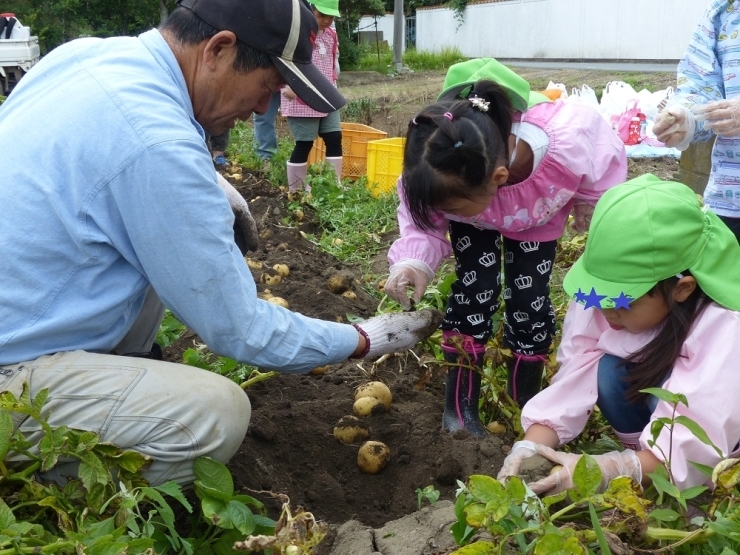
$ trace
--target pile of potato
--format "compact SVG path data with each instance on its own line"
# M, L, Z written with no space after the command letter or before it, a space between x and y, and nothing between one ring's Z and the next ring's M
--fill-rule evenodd
M392 403L392 395L390 390L384 383L375 381L366 383L358 387L355 392L353 409L356 415L343 416L334 428L334 437L345 444L364 442L359 449L357 459L358 466L362 472L370 474L377 474L385 468L390 460L390 450L383 442L373 441L366 441L369 436L369 428L358 416L364 417L388 411Z
M263 270L259 278L260 283L270 286L276 286L280 284L282 280L288 277L290 273L289 267L285 264L276 264L271 268L264 268L264 264L260 261L244 257L249 268L256 271ZM258 297L269 302L285 308L289 308L289 304L284 298L272 295L270 289L266 289L257 295Z

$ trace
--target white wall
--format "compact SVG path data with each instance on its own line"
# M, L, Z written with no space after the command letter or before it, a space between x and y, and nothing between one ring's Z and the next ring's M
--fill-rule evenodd
M382 33L383 40L387 41L390 48L393 48L394 28L394 14L385 14L387 15L377 17L378 31ZM363 16L360 21L358 28L364 32L370 32L375 31L374 24L375 20L372 16ZM405 31L403 35L405 43Z
M681 57L700 18L708 4L708 0L506 0L497 2L467 5L464 23L459 27L452 10L443 7L417 10L417 50L437 51L447 46L456 46L468 57L583 59L636 60L676 60Z

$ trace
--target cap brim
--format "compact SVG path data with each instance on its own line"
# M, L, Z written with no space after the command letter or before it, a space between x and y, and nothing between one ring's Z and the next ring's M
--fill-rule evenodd
M314 64L300 64L275 56L271 56L278 70L288 85L303 102L316 111L326 113L334 112L346 104L346 100L337 89L321 72Z
M617 283L604 280L590 274L585 268L583 255L573 265L567 273L563 282L563 288L568 295L587 308L628 308L629 303L644 295L655 286L656 282Z

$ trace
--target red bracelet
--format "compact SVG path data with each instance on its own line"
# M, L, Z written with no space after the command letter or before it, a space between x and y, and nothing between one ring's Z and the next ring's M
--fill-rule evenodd
M370 339L367 333L361 328L355 324L350 324L366 339L366 347L360 355L356 356L351 356L347 358L352 359L361 359L365 357L368 353L370 349Z

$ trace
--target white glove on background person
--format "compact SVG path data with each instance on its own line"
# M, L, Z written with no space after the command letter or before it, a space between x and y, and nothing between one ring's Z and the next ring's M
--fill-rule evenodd
M386 294L398 302L404 310L410 310L411 304L407 291L408 286L414 288L413 301L418 303L426 290L427 286L434 276L433 270L423 261L416 259L406 259L393 264L390 268L390 273L385 286L385 290Z
M703 105L695 105L691 111L696 117L696 121L705 121L704 128L710 130L716 135L727 137L735 137L740 136L740 97L733 97L735 98L725 100L710 102Z
M687 108L678 104L672 104L667 106L665 110L659 112L655 119L652 131L656 135L657 139L669 147L673 147L679 150L683 151L687 149L691 143L696 129L696 120L692 112Z
M226 195L235 217L234 228L235 241L242 254L246 255L247 251L256 251L258 247L259 236L257 226L252 216L246 201L242 196L221 174L217 172L217 182Z
M540 494L554 495L564 490L573 488L573 473L576 464L583 455L566 453L554 450L544 445L537 444L535 448L537 453L551 461L563 467L553 474L529 485L533 492ZM632 478L636 483L640 484L642 480L642 470L640 461L635 452L629 449L624 451L615 451L600 455L592 456L600 467L602 474L602 479L599 491L603 493L611 480L620 476L626 476Z
M433 334L438 328L442 321L444 316L441 311L434 309L424 309L412 312L387 313L353 325L366 339L368 343L367 351L356 358L369 358L409 349L417 343Z
M522 440L514 443L511 450L504 460L501 468L497 476L498 480L502 481L509 477L518 475L522 461L537 454L536 449L537 444L529 440Z
M571 227L580 235L584 234L589 230L591 221L594 211L594 206L586 202L576 201L573 205L572 209L574 220Z

